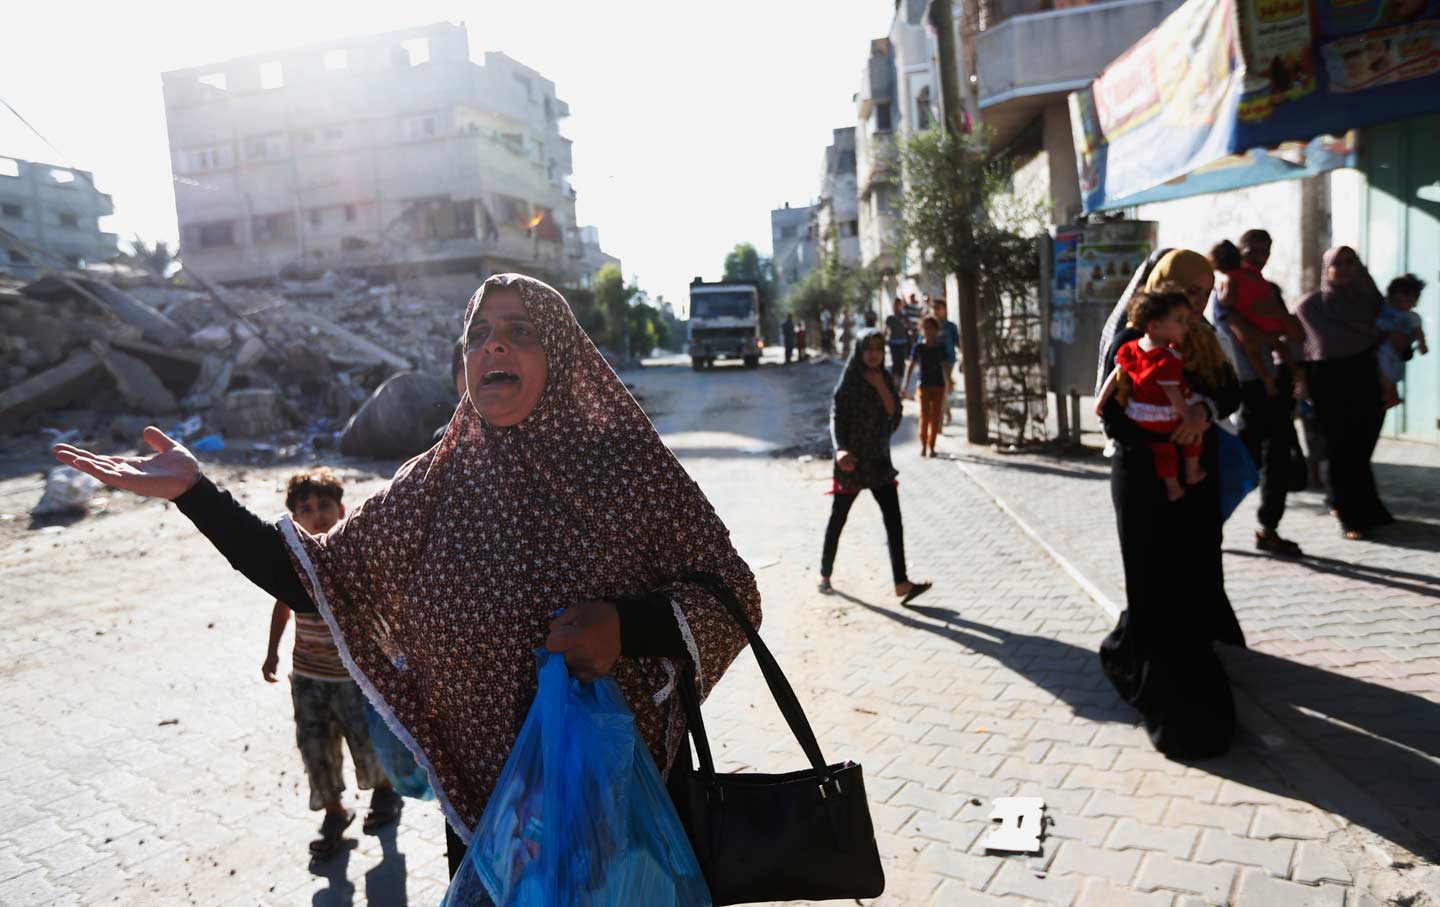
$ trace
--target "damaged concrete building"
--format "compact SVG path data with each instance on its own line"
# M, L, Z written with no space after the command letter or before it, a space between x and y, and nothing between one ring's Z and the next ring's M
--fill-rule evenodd
M117 253L117 235L101 230L99 219L115 213L110 195L97 190L92 173L67 167L0 156L0 228L19 240L0 243L0 271L24 278L36 276L42 268L76 268L113 259Z
M415 280L424 292L451 295L469 290L490 273L519 269L571 284L585 281L588 258L576 217L570 140L560 134L560 122L570 113L550 80L499 52L486 52L483 63L471 62L465 25L441 23L412 29L322 44L163 73L163 83L183 259L187 266L219 282L234 284L336 271L383 280Z

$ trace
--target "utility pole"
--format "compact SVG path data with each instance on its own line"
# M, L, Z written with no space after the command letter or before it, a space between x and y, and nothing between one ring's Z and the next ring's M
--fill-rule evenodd
M973 444L987 444L989 440L984 400L984 389L979 340L978 271L971 258L956 274L958 289L957 310L961 344L962 373L965 397L967 440ZM931 24L936 31L944 125L951 138L956 157L953 167L966 166L960 144L964 135L964 108L960 93L951 0L930 0L928 14ZM973 247L973 214L960 219L958 241L964 247Z

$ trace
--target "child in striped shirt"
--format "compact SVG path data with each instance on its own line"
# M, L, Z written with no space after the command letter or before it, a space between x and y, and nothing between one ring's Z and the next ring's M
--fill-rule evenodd
M365 833L374 833L399 817L403 801L390 783L369 736L363 694L345 668L329 628L318 614L295 614L296 631L291 680L297 743L310 785L309 809L326 811L318 838L310 843L310 853L318 860L337 851L344 831L356 817L340 800L344 791L342 737L348 745L354 762L357 784L362 789L373 789L370 807L363 824ZM286 505L296 523L310 534L322 534L337 524L344 514L342 481L330 470L324 467L294 474L287 483ZM269 649L261 672L266 682L276 683L279 644L292 612L286 604L276 600L272 613Z

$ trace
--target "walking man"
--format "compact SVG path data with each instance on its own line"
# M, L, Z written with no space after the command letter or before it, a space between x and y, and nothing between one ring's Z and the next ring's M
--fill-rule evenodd
M784 347L784 360L787 365L791 362L791 358L795 348L795 323L792 314L788 313L782 323L782 336Z
M886 318L885 333L891 357L891 372L898 383L903 377L911 348L916 340L911 332L910 322L905 313L903 300L898 295L893 302L893 313Z
M1255 547L1261 551L1288 556L1299 556L1302 552L1298 544L1279 535L1278 526L1284 514L1294 466L1293 451L1299 446L1294 424L1294 375L1271 354L1261 356L1259 372L1250 361L1229 319L1244 317L1217 304L1212 307L1218 335L1241 379L1240 436L1261 473L1259 523L1255 536ZM1252 228L1241 236L1242 267L1259 277L1270 256L1272 240L1267 231ZM1269 284L1278 297L1279 287Z

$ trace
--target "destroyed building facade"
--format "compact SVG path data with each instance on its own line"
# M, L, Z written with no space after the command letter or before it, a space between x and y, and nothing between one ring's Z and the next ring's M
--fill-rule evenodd
M162 75L182 253L187 266L217 281L232 283L344 271L382 278L419 276L437 289L472 287L491 273L514 270L543 274L564 284L585 278L585 251L576 218L570 140L560 134L560 122L570 113L550 80L499 52L486 52L483 63L471 62L465 25L443 23L168 72Z
M118 253L117 235L102 231L98 219L115 213L111 196L97 190L92 173L61 166L0 156L0 228L19 241L0 241L0 271L22 278L36 277L41 269L76 268L113 259Z

